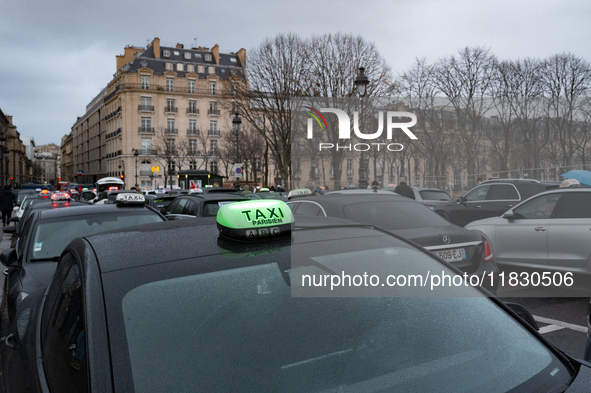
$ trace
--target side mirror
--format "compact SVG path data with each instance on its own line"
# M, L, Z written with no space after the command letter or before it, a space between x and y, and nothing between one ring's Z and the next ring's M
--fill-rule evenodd
M515 313L518 315L526 322L536 330L539 330L539 325L538 327L537 323L530 312L523 306L517 303L505 302L505 305Z
M465 200L464 196L461 196L457 198L457 202L460 203L464 203L465 201Z
M505 213L500 217L510 220L515 218L514 215L513 211L509 211Z
M11 217L10 220L10 222L19 222L20 218L16 216L15 217Z
M12 234L11 235L16 233L16 226L12 225L13 226L8 226L3 228L3 233L10 234Z
M5 250L0 254L0 263L7 267L16 267L17 265L17 256L16 249L14 248L10 248Z

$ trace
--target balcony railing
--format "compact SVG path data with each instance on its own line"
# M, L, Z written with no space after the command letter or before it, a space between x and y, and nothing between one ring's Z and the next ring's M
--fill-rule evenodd
M215 130L209 129L208 132L208 136L220 136L220 132L219 130Z
M154 112L154 106L152 105L140 105L142 104L138 105L138 110L144 112Z
M177 135L178 133L178 129L174 128L175 129L171 128L166 128L165 131L165 133L171 135L169 134Z
M152 171L148 170L140 170L139 172L139 176L150 176L152 175Z
M197 129L187 129L187 135L199 135L199 130Z
M142 127L140 126L138 130L139 133L142 134L155 134L154 127Z
M140 154L143 155L156 155L157 153L158 152L154 149L142 149Z
M216 109L208 109L208 115L210 115L219 116L220 114L220 110Z
M171 92L188 94L205 95L222 95L221 91L215 90L211 90L208 88L196 88L194 93L188 93L188 88L185 86L176 86L168 87L165 85L158 85L154 84L146 85L142 85L139 83L123 83L116 86L115 90L105 97L106 101L110 100L115 93L120 90L133 90L152 91Z
M170 107L166 106L164 112L167 113L178 113L178 107Z
M194 114L198 115L199 113L199 109L197 108L187 108L186 113L189 114Z

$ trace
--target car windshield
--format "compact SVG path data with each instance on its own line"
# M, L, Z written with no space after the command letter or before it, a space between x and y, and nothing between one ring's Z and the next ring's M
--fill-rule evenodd
M423 200L445 201L453 201L447 193L443 191L431 190L423 190L418 192Z
M90 214L58 218L39 221L33 231L33 237L34 241L29 245L29 260L42 259L50 259L59 256L68 243L77 237L86 236L120 228L137 225L160 222L164 221L160 216L150 210L136 211L125 211L123 208L114 213Z
M203 212L203 217L214 217L216 216L219 209L222 205L236 202L240 202L240 200L231 200L229 201L214 201L206 202L204 203Z
M446 220L422 204L411 201L383 201L381 202L361 203L344 206L344 210L345 218L353 221L375 225L382 228L390 230L398 230L450 225L449 221Z
M293 297L289 279L295 277L289 268L290 251L242 254L235 268L211 272L212 267L228 263L228 256L221 255L174 262L171 267L176 269L177 264L208 265L203 273L163 279L161 266L142 266L143 277L152 276L153 281L131 285L122 271L118 280L110 279L106 286L116 294L109 304L117 306L116 318L109 317L111 333L122 335L111 342L120 365L116 370L124 375L130 370L136 392L252 391L261 392L431 392L436 385L438 392L475 392L546 391L572 380L569 371L548 349L494 303L471 288L474 296L449 298L369 297L311 298ZM380 242L367 238L340 240L330 245L319 241L298 245L316 266L325 261L337 261L354 266L359 260L359 252L354 247L372 247L371 260L392 269L393 255L404 250L407 257L425 260L424 254L414 250L399 248L391 238L380 237ZM434 270L452 272L430 258ZM337 254L325 252L335 248L340 250ZM115 319L125 327L116 326Z

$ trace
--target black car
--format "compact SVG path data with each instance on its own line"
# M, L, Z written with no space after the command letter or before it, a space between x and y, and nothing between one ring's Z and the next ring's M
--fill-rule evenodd
M178 197L181 195L179 194L171 194L167 193L165 194L151 194L145 195L145 204L150 206L156 209L162 213L164 213L166 208Z
M20 206L22 202L25 198L30 196L39 194L39 191L34 190L30 189L21 189L23 190L18 190L18 194L16 196L16 200L15 202L17 206Z
M473 221L486 218L499 216L514 206L534 195L559 186L554 182L541 182L534 180L515 180L508 179L504 180L497 180L484 182L475 187L462 196L458 198L456 202L451 202L439 205L434 208L434 211L449 221L460 226L464 226Z
M331 193L326 196L299 198L289 202L292 212L297 216L322 216L340 218L362 223L374 225L390 231L423 247L465 272L479 275L496 274L498 270L493 260L493 256L487 244L480 235L452 224L445 220L422 204L411 199L387 192L359 192L364 190L341 193ZM489 287L494 293L495 288Z
M419 392L435 390L439 392L587 392L591 381L590 367L559 352L503 303L472 287L441 288L429 297L429 288L419 289L420 297L409 297L400 287L392 287L387 296L358 297L357 287L338 289L339 297L330 297L330 287L309 287L299 281L307 276L345 275L345 269L389 272L400 275L439 272L456 277L461 273L441 260L380 229L339 220L315 217L300 217L292 230L287 207L254 201L222 207L216 219L174 221L75 239L65 248L50 286L25 298L15 323L7 333L2 350L2 371L5 392L188 392L373 392L380 391ZM262 224L252 218L263 215L270 221Z
M231 193L221 192L222 193L200 194L192 194L179 196L165 208L164 214L167 218L172 220L199 217L215 217L220 207L225 204L248 200L247 198L235 193Z
M37 290L43 289L51 279L61 252L70 241L77 237L145 223L153 223L166 221L163 215L150 207L144 205L143 197L140 204L126 204L95 206L87 205L69 209L57 209L33 211L27 218L19 237L16 247L5 250L0 257L2 264L9 268L5 286L7 293L5 306L8 310L9 320L12 321L20 302L29 294Z
M287 202L288 200L287 193L281 192L270 192L265 191L261 192L253 193L245 195L246 198L250 200L272 199L283 200L281 201Z

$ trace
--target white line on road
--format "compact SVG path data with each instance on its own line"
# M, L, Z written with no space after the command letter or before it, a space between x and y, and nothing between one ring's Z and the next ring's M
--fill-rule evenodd
M560 327L584 333L587 333L587 327L582 326L561 321L543 317L539 316L533 316L536 321L538 322L545 323L551 325L556 325ZM541 334L541 330L544 328L540 328L540 332ZM553 329L556 330L558 329Z
M546 325L548 326L541 327L538 332L541 334L545 334L550 332L560 330L566 328L561 326L555 325Z

